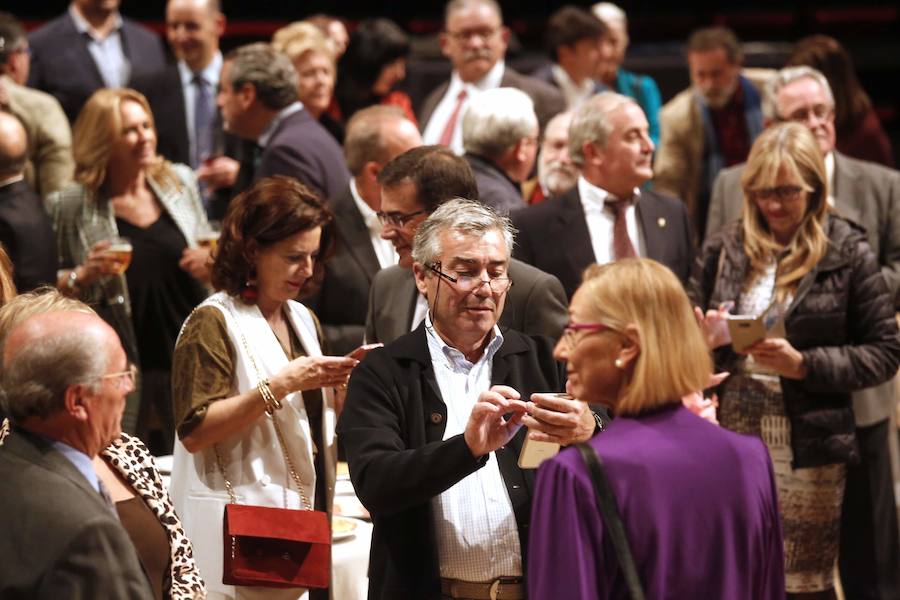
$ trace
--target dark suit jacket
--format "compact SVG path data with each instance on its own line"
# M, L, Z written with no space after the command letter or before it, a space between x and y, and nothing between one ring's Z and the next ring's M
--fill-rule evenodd
M105 86L99 70L90 53L85 38L78 31L67 10L61 15L29 34L29 44L32 52L28 86L50 93L60 102L70 122L74 122L81 108L93 92ZM123 50L131 65L131 82L145 75L165 68L165 53L161 39L157 35L124 16L121 32Z
M372 351L352 373L347 401L336 430L346 450L352 482L360 500L371 513L374 527L370 557L369 600L438 600L441 595L431 499L486 464L487 457L475 460L461 434L442 441L448 412L435 377L423 325L384 348ZM505 330L503 344L494 356L491 383L512 386L525 397L540 390L562 390L566 375L552 356L552 342L546 338L532 338L511 330ZM518 469L517 461L526 430L522 427L509 444L495 452L517 522L524 566L535 471Z
M262 178L277 175L291 176L308 186L325 201L335 198L344 192L349 181L350 177L341 148L330 134L304 109L289 115L276 128L267 145L263 148L253 176L254 182Z
M566 109L565 99L559 90L544 82L521 74L505 65L503 77L501 78L500 87L512 87L520 89L530 96L534 104L534 109L538 119L541 131L552 117ZM418 120L423 132L436 107L448 90L450 82L449 80L431 92L423 103L418 115Z
M509 276L514 282L507 294L504 310L499 321L500 327L508 327L532 335L543 335L556 340L560 337L568 319L567 304L563 287L555 277L513 258L509 266ZM377 272L370 290L366 320L366 341L388 343L409 332L419 292L416 287L412 271L396 265Z
M321 324L330 353L337 355L346 354L361 344L365 333L365 320L370 287L374 276L380 269L365 223L353 199L348 185L344 192L330 201L330 207L333 211L337 233L337 241L334 255L326 263L325 277L319 292L304 303L314 310Z
M7 251L14 266L13 278L19 293L29 291L43 284L55 286L58 261L56 238L50 218L44 209L43 202L31 189L23 180L0 187L0 240Z
M494 164L490 160L474 154L467 153L463 156L468 162L474 174L479 194L479 201L493 208L498 212L505 215L512 211L527 207L520 188L502 171Z
M0 478L5 489L0 496L0 532L0 597L37 599L84 598L117 600L122 598L153 599L153 594L128 535L99 494L70 461L42 438L14 429L0 447Z
M593 248L577 186L565 194L512 214L513 223L519 231L514 252L515 257L558 277L570 299L581 282L584 269L595 262ZM694 252L688 214L682 202L650 191L642 191L637 207L638 221L643 233L647 257L667 265L685 284L689 278Z

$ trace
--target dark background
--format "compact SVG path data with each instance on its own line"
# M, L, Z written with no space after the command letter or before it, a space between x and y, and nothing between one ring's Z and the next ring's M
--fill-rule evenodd
M665 101L689 84L683 54L683 42L695 27L719 24L732 27L745 44L747 66L780 68L791 49L791 42L812 33L825 33L838 39L853 56L860 79L893 141L895 160L900 152L900 2L853 3L837 1L784 3L771 1L716 3L684 0L676 3L618 2L628 14L631 41L626 68L655 76ZM222 0L223 9L228 19L228 29L222 43L224 51L247 42L267 39L279 26L322 11L342 17L351 29L361 19L382 15L394 20L413 36L413 50L408 69L407 90L416 102L449 74L449 64L440 57L436 36L441 27L443 1L397 1L373 2L274 0ZM501 1L505 22L515 34L506 60L526 73L548 59L542 51L543 27L548 15L563 4L523 0L515 2ZM2 0L0 6L16 14L30 30L58 14L68 5L64 2ZM162 33L165 0L145 1L123 0L121 10L125 14ZM591 3L574 2L588 8Z

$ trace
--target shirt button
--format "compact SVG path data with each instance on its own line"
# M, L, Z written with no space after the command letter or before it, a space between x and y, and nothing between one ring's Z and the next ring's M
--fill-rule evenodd
M430 415L430 419L431 423L436 425L441 423L443 420L443 416L441 413L437 412L432 412Z

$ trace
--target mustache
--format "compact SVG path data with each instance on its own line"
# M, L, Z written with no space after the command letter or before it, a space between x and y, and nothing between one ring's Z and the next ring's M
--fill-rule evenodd
M488 48L478 48L464 51L463 55L464 61L469 61L481 59L488 60L492 59L491 52Z

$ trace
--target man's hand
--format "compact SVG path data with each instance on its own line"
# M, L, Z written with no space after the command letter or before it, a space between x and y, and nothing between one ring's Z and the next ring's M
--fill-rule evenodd
M187 247L183 252L182 257L179 263L180 268L189 273L191 276L205 284L209 284L210 280L210 270L212 262L209 248L193 248Z
M226 156L219 156L205 161L199 167L196 172L198 180L206 185L207 191L211 193L223 188L233 187L240 168L240 162Z
M520 394L514 389L508 386L496 385L481 394L471 412L464 433L464 438L474 457L479 458L495 450L508 443L522 425L522 418L525 413L525 403L520 400ZM503 419L506 413L513 413L509 420Z
M586 402L573 398L567 394L541 393L543 394L532 394L531 401L527 403L527 415L521 420L529 429L528 438L537 441L543 441L569 445L585 441L591 438L596 427L596 422Z

